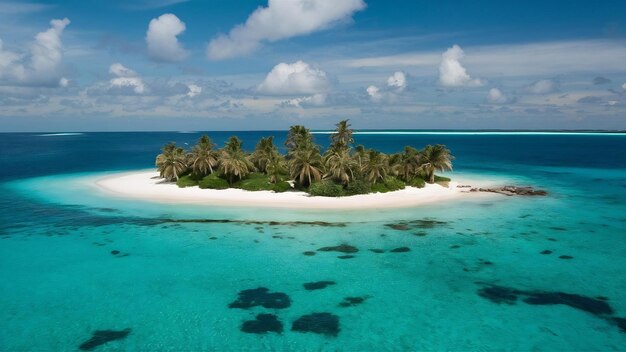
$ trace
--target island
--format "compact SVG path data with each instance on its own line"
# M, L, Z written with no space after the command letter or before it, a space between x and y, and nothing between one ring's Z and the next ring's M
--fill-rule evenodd
M448 187L449 178L435 175L436 171L452 171L452 153L443 145L428 145L420 150L407 145L402 152L388 155L373 149L367 149L361 145L354 147L353 131L347 119L336 124L336 130L330 135L331 143L325 151L315 143L311 131L300 125L291 126L285 143L286 155L280 153L271 136L260 139L252 153L246 153L243 149L241 140L235 136L230 137L222 149L218 149L208 136L204 135L191 150L186 150L173 143L166 144L156 159L159 176L167 181L174 182L180 187L198 186L203 189L225 189L232 188L250 191L272 191L278 193L290 191L302 191L314 196L338 197L397 191L407 187L424 188L426 184L438 184Z

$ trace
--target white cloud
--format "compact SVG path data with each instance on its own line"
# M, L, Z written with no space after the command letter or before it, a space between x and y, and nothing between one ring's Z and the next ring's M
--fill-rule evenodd
M202 88L199 86L194 84L190 84L187 86L189 90L186 95L191 98L192 98L198 95L202 92Z
M491 88L493 89L490 89L487 95L487 101L492 104L504 104L508 102L508 98L504 95L500 89L496 88Z
M479 79L472 79L460 62L460 61L464 56L464 51L456 44L443 53L439 69L439 83L445 87L474 87L484 85Z
M387 82L388 86L395 89L400 92L404 90L406 88L407 84L406 77L404 73L400 71L398 71L388 78Z
M379 88L373 85L369 85L371 86L367 87L366 91L370 98L373 102L379 102L382 98L383 97L381 93L380 92Z
M326 100L326 94L315 94L310 96L302 97L291 99L285 102L285 106L286 105L297 107L316 106L321 106L325 104Z
M525 89L530 93L535 94L546 94L554 92L558 90L558 82L552 79L544 79L534 82Z
M581 40L579 41L561 41L505 45L473 46L464 48L469 55L462 61L471 68L473 73L479 76L495 76L514 77L530 75L543 76L550 76L573 73L626 72L626 48L622 40ZM440 63L441 57L438 52L426 51L424 52L410 52L394 55L348 59L337 61L340 65L357 68L366 67L413 67L411 74L429 76L433 67Z
M0 3L0 14L9 15L22 14L26 14L30 13L39 12L53 7L53 5L49 5L36 3L24 2L15 2L9 1Z
M622 86L623 89L626 90L626 84L625 82Z
M145 91L145 85L142 80L137 74L136 72L126 67L119 63L113 63L109 69L109 73L117 77L115 77L110 80L110 88L119 89L130 88L134 92L138 94L143 94Z
M60 78L59 69L62 59L62 51L63 47L61 39L61 35L66 27L70 22L67 18L51 20L49 29L36 35L35 40L31 45L29 54L21 54L9 51L4 49L2 41L0 39L0 79L9 84L21 85L44 86L57 86Z
M339 22L348 20L354 12L364 9L366 5L363 0L269 0L267 7L259 7L249 16L245 23L235 26L227 35L221 34L211 40L208 46L207 54L210 59L217 60L245 55L254 51L265 41L272 42L297 36L303 35L331 27Z
M180 61L186 58L188 54L183 48L179 42L177 36L183 33L186 29L186 25L176 15L167 13L150 21L146 35L146 40L150 57L157 61L172 62Z
M69 80L67 78L63 77L61 78L60 78L59 82L59 86L62 87L67 87L69 83Z
M324 71L312 67L307 63L302 61L298 61L290 64L286 63L281 63L275 66L268 74L265 79L258 87L258 91L263 93L281 95L310 94L322 93L328 90L330 84Z

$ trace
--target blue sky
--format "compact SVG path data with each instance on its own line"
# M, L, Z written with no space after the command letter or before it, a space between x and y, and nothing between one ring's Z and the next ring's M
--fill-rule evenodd
M296 0L246 1L218 0L140 0L0 1L0 131L71 131L284 129L293 124L304 124L313 128L329 128L340 119L350 118L355 128L466 129L626 129L626 1L454 1Z

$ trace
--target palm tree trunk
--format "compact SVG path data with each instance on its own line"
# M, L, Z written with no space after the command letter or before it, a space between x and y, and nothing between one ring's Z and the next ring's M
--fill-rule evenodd
M434 170L430 172L429 177L429 183L431 183L431 184L435 182L435 177Z

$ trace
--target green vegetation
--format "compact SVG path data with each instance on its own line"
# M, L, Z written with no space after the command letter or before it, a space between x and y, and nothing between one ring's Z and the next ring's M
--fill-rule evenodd
M229 185L227 181L221 178L216 174L215 173L207 176L202 179L198 184L199 188L206 189L225 189L229 188Z
M278 192L284 192L293 189L287 181L292 180L295 189L307 192L312 195L335 197L376 192L384 193L399 190L408 186L422 188L427 183L436 183L447 186L450 178L434 175L438 171L451 171L453 157L445 145L428 145L420 150L407 145L401 153L387 154L359 145L353 148L353 132L347 119L337 124L335 132L331 136L330 146L324 152L314 141L310 130L301 125L291 126L285 143L286 155L281 154L275 144L272 136L261 138L252 153L246 153L239 138L232 136L221 149L215 149L215 145L208 136L202 136L189 152L171 143L165 145L156 159L156 165L161 177L169 181L175 181L179 187L196 187L214 189L238 188L251 191L268 190Z

